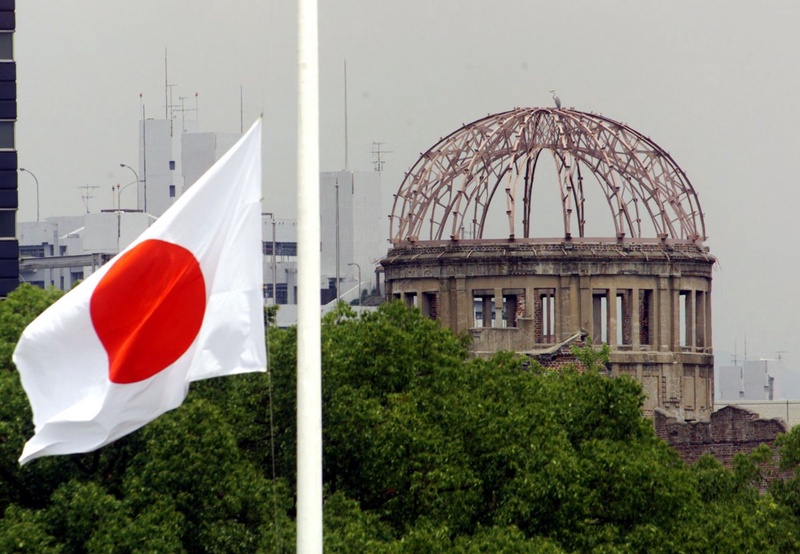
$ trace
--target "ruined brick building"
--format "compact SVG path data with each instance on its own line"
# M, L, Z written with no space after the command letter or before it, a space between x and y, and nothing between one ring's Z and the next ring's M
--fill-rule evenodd
M711 274L715 259L708 253L703 215L696 193L685 174L668 153L638 131L606 117L572 109L527 108L491 115L462 127L429 148L412 167L396 194L391 219L391 248L383 261L388 298L401 298L456 331L469 331L473 337L473 353L479 355L504 349L552 360L570 344L588 339L611 346L611 374L630 374L640 381L646 394L645 412L652 417L657 407L680 420L708 421L713 408L713 362L711 316ZM553 209L536 209L548 191L557 200ZM539 223L555 215L555 228L538 236Z

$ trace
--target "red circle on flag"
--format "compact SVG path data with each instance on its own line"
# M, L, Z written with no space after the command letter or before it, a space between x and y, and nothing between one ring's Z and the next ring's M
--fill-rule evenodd
M90 302L90 313L93 326L109 357L109 378L113 383L130 384L148 379L174 363L192 344L202 325L206 304L205 282L198 261L191 252L181 246L163 241L153 239L144 241L122 255L101 279L92 294Z

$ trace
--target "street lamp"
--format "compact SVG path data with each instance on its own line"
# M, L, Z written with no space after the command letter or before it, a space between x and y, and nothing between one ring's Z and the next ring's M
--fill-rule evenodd
M35 181L36 185L36 204L37 222L41 221L40 220L39 215L39 185L38 178L30 171L24 168L19 168L21 172L26 172L32 175Z
M353 263L349 263L346 265L351 266L356 266L358 271L358 305L361 306L361 269L359 264L354 262Z
M133 173L136 179L136 183L140 182L138 174L133 168L126 164L120 162L120 167L126 168L130 169ZM144 185L144 196L145 200L144 205L144 211L146 212L147 208L146 207L146 182ZM139 209L139 198L137 193L137 209Z
M131 185L138 183L138 181L133 181L121 187L118 183L117 188L117 193L118 197L117 208L119 210L121 210L121 193L127 188ZM137 203L138 201L138 196L137 198Z

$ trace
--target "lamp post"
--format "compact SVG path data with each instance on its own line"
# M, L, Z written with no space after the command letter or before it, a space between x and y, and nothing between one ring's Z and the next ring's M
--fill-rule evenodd
M354 262L353 263L349 263L346 265L351 266L356 266L358 271L358 305L361 306L361 269L359 264Z
M338 177L335 182L335 258L336 300L337 305L340 298L340 232L339 226L340 222L339 217L339 188Z
M140 182L140 180L138 174L133 168L126 164L122 163L120 163L120 167L127 168L132 171L136 179L136 183ZM144 191L144 198L145 196L144 206L145 206L144 210L146 213L146 184L145 182ZM137 195L137 209L139 209L139 205L138 194Z
M121 187L117 184L117 197L118 195L117 208L119 210L121 210L121 193L128 187L133 184L134 184L138 183L138 179L137 181L133 181Z
M19 170L22 172L26 172L32 175L35 181L36 187L36 211L37 217L36 221L39 222L40 220L39 213L40 215L39 208L39 184L38 179L35 174L28 170L20 167Z

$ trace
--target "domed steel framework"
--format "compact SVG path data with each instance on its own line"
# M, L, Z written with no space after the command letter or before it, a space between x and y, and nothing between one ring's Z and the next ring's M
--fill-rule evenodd
M395 244L410 240L443 240L464 238L465 228L474 239L484 238L490 203L504 195L510 238L515 238L515 205L522 194L522 238L531 238L531 215L534 181L541 154L547 150L553 157L558 175L565 238L584 237L586 228L584 178L592 173L601 187L610 209L617 238L654 238L697 243L706 239L704 221L697 195L685 174L668 153L648 138L624 124L600 115L569 109L541 108L520 108L483 118L462 127L437 143L422 155L406 176L396 196L391 217L391 237Z

